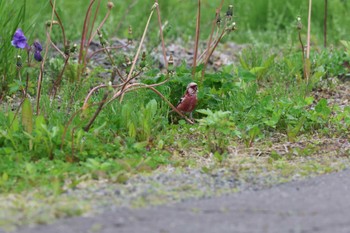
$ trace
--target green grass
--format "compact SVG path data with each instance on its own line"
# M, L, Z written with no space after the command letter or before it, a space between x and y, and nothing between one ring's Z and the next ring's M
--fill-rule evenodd
M142 171L149 171L163 164L173 163L170 158L169 150L189 150L193 147L203 148L205 153L213 152L218 155L227 153L227 145L234 143L242 143L249 147L262 140L266 140L277 133L287 135L289 141L294 142L302 135L312 135L317 132L322 135L327 135L327 129L339 127L335 134L346 135L349 121L348 108L345 112L337 111L338 118L330 117L331 108L324 99L319 101L311 108L315 100L310 94L314 84L306 85L304 81L294 78L301 75L302 70L298 61L295 56L276 55L257 53L255 57L244 57L246 52L242 52L241 64L226 67L220 72L208 74L200 87L199 104L198 109L209 109L213 112L198 111L194 114L195 118L202 118L204 113L209 116L200 120L200 125L190 126L180 120L180 125L173 125L167 120L168 109L156 95L144 90L125 95L124 105L114 102L102 111L89 133L81 129L94 112L94 108L90 108L78 115L67 129L67 119L82 105L81 100L73 104L69 103L71 93L69 84L62 89L61 101L51 103L45 95L42 101L42 114L33 118L33 132L26 132L20 116L15 117L15 112L3 110L0 114L1 176L0 189L5 192L26 190L31 187L56 185L51 180L53 179L62 184L67 177L80 176L87 173L105 176L113 180L116 173L125 172L129 175ZM178 92L176 86L186 86L186 77L190 76L191 70L181 66L171 81L159 89L170 97L175 95L173 102L183 91ZM265 56L276 56L276 62L269 64L268 71L258 75L251 72L256 67L261 67L260 61L264 61ZM90 87L91 83L76 93L77 99L81 99ZM321 63L314 70L323 70L322 75L326 76L325 64ZM327 66L337 66L339 61L327 61ZM94 97L94 101L101 99L103 92ZM292 69L286 69L287 63L292 63ZM219 111L227 111L228 115L222 115ZM321 75L315 72L313 78L317 78ZM247 53L253 56L251 52L252 48L248 48ZM288 74L281 77L282 71ZM329 73L327 75L332 76L337 74ZM191 129L198 133L193 134ZM345 123L339 121L340 117ZM315 55L315 60L320 55ZM288 56L293 58L289 61Z
M16 1L18 6L15 10L9 2L5 1L0 1L0 19L1 23L0 38L0 76L1 80L0 89L0 98L3 93L8 91L8 79L12 80L12 78L15 74L15 51L11 45L11 36L19 26L20 22L24 20L25 15L26 7L25 1Z
M0 193L21 193L36 189L58 197L69 179L71 187L78 185L82 177L93 179L106 179L110 182L124 183L128 178L136 174L150 172L162 166L198 167L207 172L221 166L234 169L242 178L252 173L258 175L266 171L278 171L286 182L297 173L305 176L338 170L347 165L339 165L337 156L348 153L343 151L336 155L327 152L324 157L316 153L322 146L316 143L326 138L348 138L350 122L350 108L328 103L325 98L318 98L316 91L336 92L337 84L332 83L333 78L344 77L350 72L345 63L350 61L349 52L337 46L332 49L322 49L322 23L323 15L322 0L314 3L310 81L303 79L303 63L295 27L295 17L300 15L305 26L307 7L302 0L289 3L273 0L255 2L235 1L235 13L238 29L225 38L223 42L233 41L245 44L244 49L236 54L238 58L232 65L224 66L217 71L208 70L201 82L202 65L198 66L193 79L190 64L178 66L168 82L156 88L174 105L192 79L199 83L198 106L194 116L197 121L194 125L188 124L171 111L166 102L152 91L145 89L133 90L125 94L122 100L118 99L107 104L99 114L89 130L85 129L105 95L111 96L114 90L110 87L101 89L82 107L87 94L94 87L110 80L99 78L100 73L113 73L104 67L94 67L89 76L79 79L77 74L81 65L70 59L64 71L58 95L53 99L51 89L64 67L64 59L58 55L46 62L40 105L40 114L36 115L36 100L39 64L32 62L29 67L24 61L23 69L17 69L15 56L20 53L26 61L26 53L15 49L9 44L16 28L22 27L31 44L36 38L45 41L44 24L51 16L50 3L39 5L32 0L20 1L0 1L0 18L3 25L0 29L0 75L1 80L0 131ZM196 1L171 1L159 0L163 22L168 21L171 29L166 36L165 44L180 37L182 44L194 41ZM143 32L152 3L141 0L123 18L129 3L125 1L116 1L111 15L103 29L107 32L106 40L115 36L123 38L127 37L127 27L132 24L136 45ZM77 1L57 1L57 10L61 17L68 39L79 42L87 5ZM330 2L329 43L338 45L340 39L349 40L345 25L350 23L346 15L349 5L346 1L336 0ZM157 61L148 58L146 68L141 69L138 62L136 70L142 83L151 85L165 80L167 76L159 70ZM201 39L205 40L209 34L215 10L220 1L202 1ZM154 14L148 32L146 45L159 45L157 20ZM131 67L123 68L124 54L112 52L112 56L124 72ZM216 159L213 167L202 164L198 158L206 158L212 155ZM52 40L62 45L61 33L55 25ZM25 77L28 77L28 96L22 107ZM107 11L103 1L97 23L101 20ZM264 155L253 156L249 150L264 150ZM314 141L316 146L300 145L296 142ZM243 153L232 159L232 147ZM288 153L283 152L285 144L294 146ZM225 12L228 2L223 6ZM306 34L303 28L302 37Z
M234 40L243 43L257 42L271 44L280 43L284 43L291 38L294 33L296 16L301 16L303 23L306 29L308 3L301 0L286 3L278 0L269 0L253 2L238 0L236 1L225 1L223 12L225 12L228 4L234 4L234 13L240 32L236 35ZM133 5L133 1L114 1L115 7L104 29L112 36L126 37L128 25L132 26L136 37L140 37L144 26L153 3L145 0L139 0ZM171 28L167 38L175 38L180 36L187 40L194 38L196 15L197 2L178 0L175 1L159 0L163 22L168 21ZM66 28L68 36L71 40L79 39L85 15L88 5L88 1L85 3L76 1L62 0L56 3L59 13ZM346 39L349 35L345 26L350 23L350 19L346 17L350 6L346 1L338 0L334 0L329 5L329 17L328 28L330 43L334 44L338 44L340 39ZM24 28L37 37L41 39L45 38L44 29L45 22L51 18L51 8L49 2L39 5L33 0L26 0L27 9L25 18L22 23ZM215 16L215 9L220 5L220 0L202 0L202 38L206 39L210 31L211 26L211 22ZM323 17L324 11L323 1L315 1L313 4L313 12L312 17L314 42L322 44ZM98 22L102 19L106 11L106 4L104 1L100 6L101 12L98 16ZM22 6L22 1L10 1L12 6L17 12ZM152 28L157 28L157 21L155 17L151 22ZM151 34L154 39L157 35L156 29ZM128 6L132 6L129 11Z

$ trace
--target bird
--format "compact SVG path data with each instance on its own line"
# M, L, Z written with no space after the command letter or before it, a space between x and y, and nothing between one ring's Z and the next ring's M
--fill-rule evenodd
M190 118L193 119L192 117L192 113L195 108L197 104L197 94L198 90L197 85L195 82L192 82L187 85L186 91L184 95L180 100L176 107L176 109L183 113L190 113Z

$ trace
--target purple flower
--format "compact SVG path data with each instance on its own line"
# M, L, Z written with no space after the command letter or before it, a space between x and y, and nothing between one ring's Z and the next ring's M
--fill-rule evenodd
M39 41L35 41L33 44L35 52L36 51L42 52L40 51L44 50L42 48L42 46Z
M43 50L42 47L42 46L39 41L35 41L33 44L34 52L34 59L39 62L41 62L43 58L42 59L41 51Z
M14 47L23 49L28 47L27 40L27 39L24 35L23 31L21 29L17 29L13 37L13 41L12 39L11 43Z
M41 54L39 50L36 50L34 53L34 59L39 62L41 62L43 59Z

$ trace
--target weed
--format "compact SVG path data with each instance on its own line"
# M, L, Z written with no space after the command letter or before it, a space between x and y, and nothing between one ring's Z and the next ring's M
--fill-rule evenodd
M217 152L221 154L228 150L224 147L226 147L228 143L227 137L235 135L240 133L237 131L235 131L235 127L233 123L229 118L230 112L228 111L223 112L223 111L212 112L211 110L207 109L203 109L199 110L196 110L200 113L206 115L206 117L198 120L202 131L206 138L205 139L209 151L213 152Z

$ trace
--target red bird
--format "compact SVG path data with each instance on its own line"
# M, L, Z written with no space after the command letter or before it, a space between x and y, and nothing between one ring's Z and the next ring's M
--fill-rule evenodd
M197 93L198 89L197 88L197 84L193 82L189 83L186 89L186 91L184 95L180 100L176 108L180 111L184 113L190 113L190 117L192 120L192 112L195 108L197 104Z

